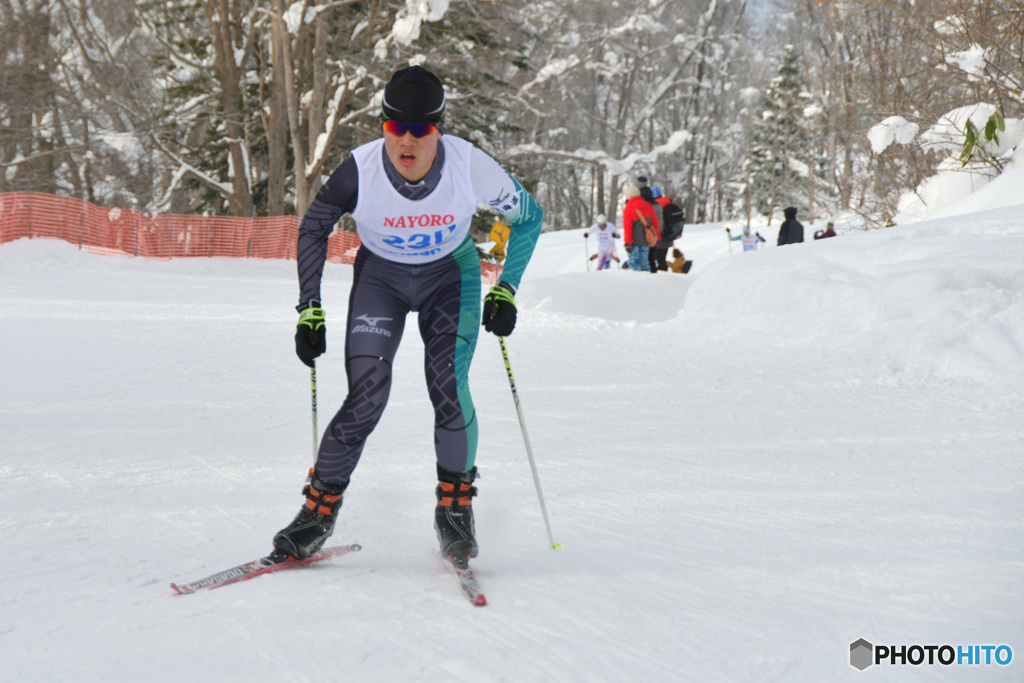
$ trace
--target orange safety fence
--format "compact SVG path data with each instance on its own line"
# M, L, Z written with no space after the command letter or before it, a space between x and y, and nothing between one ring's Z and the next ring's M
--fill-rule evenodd
M35 192L0 193L0 244L22 238L60 239L97 253L123 253L141 257L158 259L204 257L294 259L299 218L294 216L256 217L248 218L170 214L149 215L130 209L104 208L79 199ZM337 230L329 237L327 259L334 263L352 264L361 241L356 233ZM487 284L496 284L502 269L501 265L481 259L482 279Z

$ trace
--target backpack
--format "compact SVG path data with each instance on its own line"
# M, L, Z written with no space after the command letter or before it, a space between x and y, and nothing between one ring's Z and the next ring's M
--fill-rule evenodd
M636 246L650 247L655 245L657 241L657 235L653 227L646 223L641 219L633 220L633 241Z
M656 243L658 238L657 233L654 228L648 220L638 209L634 209L637 216L633 221L633 238L635 245L640 246L653 247Z
M684 217L683 212L680 206L673 201L663 207L664 227L663 234L663 238L673 240L679 238L683 231Z

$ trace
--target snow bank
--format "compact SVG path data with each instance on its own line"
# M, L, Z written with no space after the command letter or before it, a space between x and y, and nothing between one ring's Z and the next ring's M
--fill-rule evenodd
M1007 188L1024 186L1023 168L1005 173L982 190L946 207L951 216L884 230L846 233L838 238L730 255L722 225L688 225L678 244L696 264L689 275L634 273L627 271L585 272L586 255L595 253L594 239L585 244L580 230L545 234L518 296L520 309L589 325L664 323L685 330L702 330L729 343L767 345L771 347L826 348L870 358L889 375L902 373L995 382L1007 377L1024 378L1024 203L978 213L987 201L996 206L1016 198Z
M952 218L923 222L910 227L850 234L834 239L744 255L743 259L720 260L707 267L690 289L684 311L701 324L733 329L736 334L756 334L776 345L800 345L838 349L877 358L878 362L921 372L991 382L1007 376L1024 377L1024 206L972 215L970 222Z
M949 159L942 163L938 173L924 182L915 193L909 193L900 199L898 214L893 218L898 225L913 223L932 217L939 218L968 214L989 208L1010 207L1024 204L1024 194L1021 190L1024 185L1024 145L1015 151L1013 157L1007 162L1005 170L999 176L992 168L973 171L964 169L956 159Z
M662 322L676 317L683 306L687 290L693 280L687 277L662 273L653 276L648 273L633 273L628 271L619 271L564 274L560 276L533 278L517 298L521 307L528 310L599 319L604 321L646 323Z
M948 155L939 165L935 173L912 192L906 193L899 201L898 212L894 219L898 224L912 223L930 217L939 217L988 208L1014 205L1024 202L1019 175L1011 175L1000 182L1000 189L989 193L985 204L965 203L954 209L950 206L986 187L989 183L1024 165L1024 119L1008 119L1004 120L1005 130L999 131L991 141L981 133L998 109L993 105L981 103L955 109L940 117L938 121L920 136L920 143L924 147L938 150ZM908 145L912 123L902 127L893 121L901 117L890 117L868 132L873 148L878 154L894 141ZM963 151L969 122L978 132L974 154L995 160L1000 166L976 159L964 164L960 157ZM996 193L1006 196L997 199Z

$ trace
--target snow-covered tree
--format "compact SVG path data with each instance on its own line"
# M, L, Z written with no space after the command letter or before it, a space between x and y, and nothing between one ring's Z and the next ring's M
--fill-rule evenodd
M491 3L469 2L383 0L372 2L298 0L181 0L139 4L140 15L162 45L162 130L153 140L174 163L187 187L199 192L200 203L246 215L250 212L304 212L326 175L357 144L378 135L379 94L393 71L417 62L437 71L447 85L455 114L451 131L492 124L498 117L488 112L508 107L498 94L505 71L517 52L509 40L499 41L486 22L502 18L514 26L513 7L493 7Z
M79 0L0 1L0 53L5 68L0 69L0 190L33 190L63 193L110 205L144 206L157 190L159 169L133 133L146 127L145 121L129 126L114 102L128 104L153 91L148 75L148 46L145 40L133 38L132 2L125 0L92 3Z
M744 24L743 3L683 0L652 3L639 0L611 4L592 0L572 2L538 2L525 11L537 34L528 55L531 72L518 93L527 111L516 115L526 123L527 139L511 148L515 158L541 178L542 203L557 215L556 224L570 226L590 222L597 213L614 214L621 187L642 173L687 205L689 216L703 216L714 199L714 187L725 185L717 175L729 167L722 162L723 143L732 124L735 92L732 86L746 42L736 38Z
M802 68L800 52L792 45L787 45L779 60L778 72L762 95L758 115L753 122L747 168L752 207L770 220L776 208L789 205L806 206L810 153L810 138L806 113L809 100Z
M0 190L20 190L55 191L57 187L55 170L59 165L63 147L57 117L59 110L56 86L51 76L59 57L50 42L53 31L49 2L0 3L0 76L0 161L3 165L0 175Z
M932 175L943 156L932 146L917 143L887 146L880 153L869 144L868 132L874 125L897 117L923 131L933 126L950 112L961 107L993 103L1004 118L1020 117L1024 87L1024 56L1021 52L1023 0L993 0L984 3L941 0L925 3L903 0L881 3L870 0L844 0L826 3L791 2L804 42L809 77L822 97L828 155L834 162L825 172L835 189L838 209L852 208L879 225L896 212L899 197ZM909 130L901 124L888 129Z
M502 0L29 0L0 1L0 191L31 188L151 211L279 214L302 211L326 176L353 147L379 135L379 94L393 71L416 62L436 71L449 91L449 132L470 139L508 167L541 198L551 227L579 226L601 213L614 217L623 185L642 173L684 204L690 220L740 216L753 192L762 211L790 203L826 211L852 209L879 223L894 212L899 198L934 173L941 155L919 140L875 150L867 137L871 126L898 116L924 132L961 107L993 108L993 136L1002 136L997 122L1023 118L1022 0L846 1L777 0L751 20L745 0ZM1003 165L987 122L961 133L972 164ZM805 83L786 91L786 76L764 58L787 44L800 56ZM752 85L765 92L766 72L778 76L759 111L749 97Z

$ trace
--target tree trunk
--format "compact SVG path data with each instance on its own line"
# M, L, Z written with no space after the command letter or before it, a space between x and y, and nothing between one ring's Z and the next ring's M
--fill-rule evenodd
M280 52L277 39L271 40L272 75L268 100L269 114L263 115L264 127L267 132L268 153L267 206L268 216L285 215L285 202L287 171L288 139L288 122L287 97L285 85L286 77L285 70L291 67Z
M303 216L310 202L309 194L309 185L305 170L307 155L307 145L300 126L300 104L294 81L294 70L291 52L291 39L288 33L283 19L286 9L284 0L274 0L274 14L272 22L272 39L274 43L274 53L282 56L285 63L285 85L289 128L295 162L295 179L296 215Z
M241 98L229 19L231 15L226 0L207 0L204 4L214 35L213 40L215 51L215 71L220 82L220 98L224 110L225 124L231 169L232 194L228 199L232 214L241 217L252 216L252 200L248 161L249 157L245 144L246 135L242 123Z

